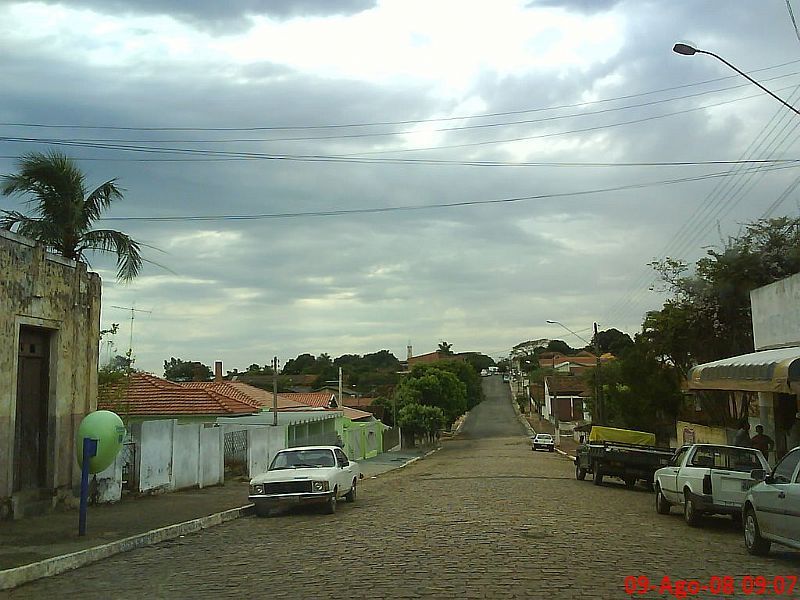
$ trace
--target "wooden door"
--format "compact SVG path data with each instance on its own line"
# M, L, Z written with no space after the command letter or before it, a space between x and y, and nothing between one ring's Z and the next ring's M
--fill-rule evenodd
M22 327L20 333L17 382L15 442L15 474L14 487L15 491L45 487L47 471L47 462L49 374L49 332L38 328Z

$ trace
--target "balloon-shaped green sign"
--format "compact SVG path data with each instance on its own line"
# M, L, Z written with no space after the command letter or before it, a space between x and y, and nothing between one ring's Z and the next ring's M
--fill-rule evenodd
M116 413L104 410L89 413L81 422L76 440L76 451L79 465L83 467L83 438L97 439L97 452L89 461L89 473L98 473L109 467L114 461L122 446L126 431L122 420Z

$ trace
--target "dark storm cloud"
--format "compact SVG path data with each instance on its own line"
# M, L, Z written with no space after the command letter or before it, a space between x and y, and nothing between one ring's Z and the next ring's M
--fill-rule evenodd
M234 0L230 1L210 0L138 0L132 3L128 0L43 0L48 3L89 9L111 15L143 14L166 15L185 22L202 29L206 29L221 33L226 33L246 29L252 16L265 16L280 20L301 17L351 15L373 8L376 4L376 0Z
M622 1L620 0L533 0L525 6L527 8L556 7L587 14L592 14L609 10Z

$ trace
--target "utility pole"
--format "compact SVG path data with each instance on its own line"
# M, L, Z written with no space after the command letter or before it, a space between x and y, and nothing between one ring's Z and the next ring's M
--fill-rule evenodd
M598 326L596 322L593 324L594 334L594 342L596 357L595 386L595 399L596 407L597 425L605 425L605 420L604 407L602 397L602 388L600 380L601 369L600 352L598 334Z
M339 367L338 370L338 406L340 409L343 405L343 390L342 371L342 367Z
M130 311L130 335L129 344L128 359L130 360L132 356L133 331L134 327L135 313L141 313L152 314L152 311L140 310L133 307L126 307L113 305L109 305L110 308L114 308L123 310Z
M278 361L277 357L274 357L272 362L273 374L273 426L278 426L278 396L277 392L278 390L277 379Z

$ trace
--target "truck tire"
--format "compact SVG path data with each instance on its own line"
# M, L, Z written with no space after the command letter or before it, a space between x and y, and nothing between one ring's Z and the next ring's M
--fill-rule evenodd
M658 514L665 515L670 514L670 508L671 506L664 496L662 491L659 485L656 485L655 498L656 511Z
M585 479L586 475L586 470L576 465L576 468L575 473L576 479L581 481Z
M353 479L352 485L350 490L345 496L345 500L350 503L356 502L357 492L357 480Z
M603 474L599 467L599 465L595 465L593 472L593 483L598 486L602 484L603 480Z
M695 504L688 489L684 490L684 519L689 526L694 527L699 526L700 522L701 513L696 509Z
M623 480L627 489L632 489L635 487L637 481L637 477L629 475L623 477Z

